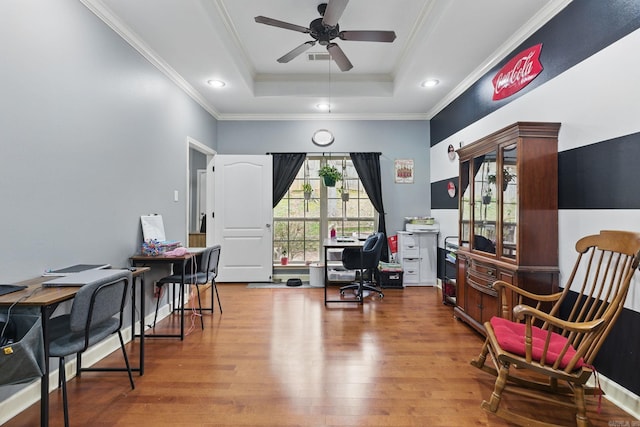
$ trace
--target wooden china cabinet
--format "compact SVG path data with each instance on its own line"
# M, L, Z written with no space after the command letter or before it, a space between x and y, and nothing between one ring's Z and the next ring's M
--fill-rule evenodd
M507 293L505 302L492 286L493 281L499 279L535 293L552 293L558 290L558 167L557 140L560 123L518 122L459 149L459 248L457 254L457 304L453 314L484 335L483 323L492 317L501 315L501 306L505 303L511 313L513 295Z

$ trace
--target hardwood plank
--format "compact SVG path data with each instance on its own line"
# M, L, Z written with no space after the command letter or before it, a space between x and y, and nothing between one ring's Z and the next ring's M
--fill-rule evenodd
M451 307L442 304L437 288L412 287L402 290L386 289L384 299L367 301L363 306L335 305L324 308L322 289L248 289L245 284L218 284L225 313L204 314L205 330L200 330L199 319L194 319L194 328L182 343L176 339L147 339L145 376L135 376L136 390L131 390L124 372L87 372L68 382L71 425L114 426L171 425L218 426L509 426L506 422L483 411L479 404L490 396L493 386L493 377L470 366L469 361L479 353L483 339L465 324L454 319ZM522 408L525 414L552 420L560 424L573 425L572 414L564 408L534 406L522 398L509 397L504 400L510 406ZM588 410L592 424L598 426L618 421L632 423L633 418L604 399L599 414L597 398L588 398ZM32 426L39 424L39 406L34 405L6 423L6 427ZM63 425L61 393L57 390L51 393L50 426ZM159 322L157 332L167 332L179 327L176 315ZM118 350L100 362L100 366L122 366L122 354ZM131 360L137 360L137 343L127 345ZM205 294L202 302L211 301Z

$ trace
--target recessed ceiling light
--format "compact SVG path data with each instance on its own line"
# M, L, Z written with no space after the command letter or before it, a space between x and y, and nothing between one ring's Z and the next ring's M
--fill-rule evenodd
M429 88L434 87L439 84L439 81L435 79L432 79L424 81L421 83L421 87L425 88Z
M224 81L218 80L208 80L207 83L209 85L212 87L217 88L221 88L227 85L226 84Z
M331 106L330 105L329 103L320 103L316 105L316 108L322 111L329 111Z

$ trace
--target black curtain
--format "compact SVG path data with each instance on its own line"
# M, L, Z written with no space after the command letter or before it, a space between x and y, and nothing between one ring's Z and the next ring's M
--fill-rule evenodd
M366 192L374 207L379 214L379 220L378 231L383 233L387 237L381 186L380 157L380 153L350 153L351 159ZM385 262L389 262L388 251L388 242L386 238L383 243L383 248L381 260Z
M284 196L293 182L300 168L303 164L306 157L306 153L277 153L272 154L273 160L273 207L275 207Z

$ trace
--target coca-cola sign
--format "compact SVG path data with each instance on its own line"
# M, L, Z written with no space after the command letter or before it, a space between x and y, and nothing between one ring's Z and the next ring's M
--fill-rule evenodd
M539 60L542 44L537 44L515 55L495 76L492 81L494 89L493 96L493 100L500 100L508 97L518 92L530 83L543 69L542 65Z

